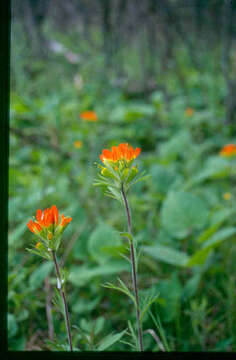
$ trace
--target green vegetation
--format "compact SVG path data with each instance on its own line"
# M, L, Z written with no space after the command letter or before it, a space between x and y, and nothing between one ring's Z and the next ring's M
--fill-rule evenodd
M220 57L216 49L202 56L202 66L198 71L190 62L184 47L179 47L175 55L182 72L183 87L178 73L172 67L158 77L159 86L165 86L166 93L159 89L137 98L127 95L125 88L113 85L113 71L104 71L104 58L82 38L78 40L72 30L64 34L52 32L49 25L44 30L48 37L52 36L72 50L74 43L82 59L79 63L70 63L63 54L48 53L47 58L37 58L29 50L20 24L16 22L13 26L12 59L9 209L9 254L8 333L10 350L67 350L67 340L63 318L51 304L56 281L52 264L28 253L25 249L31 246L33 235L25 225L37 209L44 209L55 204L60 212L73 218L65 232L58 256L69 272L66 290L72 328L73 346L84 350L134 351L135 334L131 324L135 324L135 311L131 298L114 290L118 276L128 289L132 287L129 265L123 257L128 242L118 233L126 231L126 219L122 206L117 202L104 196L101 189L93 186L98 171L95 163L100 162L99 155L103 149L125 142L142 149L138 160L140 171L144 170L149 176L146 180L134 185L129 197L133 220L133 231L141 253L139 260L139 285L141 298L159 295L151 305L150 312L143 315L144 350L161 351L163 346L171 351L236 351L236 286L235 282L236 232L236 162L235 158L224 158L219 155L220 149L226 144L235 142L234 126L224 122L225 110L224 101L227 90L219 65L214 59ZM140 76L141 69L134 49L124 49L126 69L129 79ZM86 110L96 111L98 121L85 121L79 115ZM161 345L157 343L148 329L153 329L161 341ZM98 31L96 42L101 42ZM110 289L103 285L113 283Z

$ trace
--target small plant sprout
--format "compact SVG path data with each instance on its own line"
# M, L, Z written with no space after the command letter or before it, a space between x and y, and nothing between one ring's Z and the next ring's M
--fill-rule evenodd
M62 234L69 223L73 219L70 217L65 217L62 213L60 221L59 218L59 213L57 208L54 204L51 208L48 208L43 211L38 209L36 213L36 218L34 221L30 220L27 225L31 232L35 234L37 241L33 249L27 249L27 250L44 258L53 261L55 268L57 279L57 288L60 293L64 307L64 312L65 322L67 331L69 346L70 350L73 351L72 345L72 341L69 318L68 308L65 295L65 278L64 274L60 269L56 254L61 242Z
M129 240L130 259L132 270L132 274L133 294L131 294L129 290L123 282L120 279L121 287L110 284L107 284L106 287L116 289L128 295L133 301L135 305L136 311L138 334L139 351L143 351L142 316L141 312L138 289L137 276L137 262L136 251L132 233L132 227L131 214L128 202L127 193L131 186L144 178L142 175L138 176L138 169L136 165L134 165L134 161L140 153L141 149L139 148L133 149L133 147L126 143L118 146L113 146L111 150L104 149L100 156L103 166L99 165L98 166L102 171L94 185L102 186L104 188L105 194L114 198L123 203L127 219L128 231L123 233L122 236L125 236Z

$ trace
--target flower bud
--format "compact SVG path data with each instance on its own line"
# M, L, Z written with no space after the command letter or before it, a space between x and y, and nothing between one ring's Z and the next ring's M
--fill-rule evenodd
M52 240L53 236L52 232L49 231L47 236L48 240Z

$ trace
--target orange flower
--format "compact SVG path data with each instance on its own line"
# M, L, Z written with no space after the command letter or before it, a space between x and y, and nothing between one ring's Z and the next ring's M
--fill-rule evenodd
M97 115L94 111L85 111L81 113L80 116L83 120L92 122L96 122L98 120Z
M75 141L74 142L74 147L79 149L79 147L80 149L83 145L82 141L78 140L77 140Z
M34 223L31 219L27 224L28 228L34 233L36 233L36 234L41 232L42 230L41 226L36 222Z
M189 117L193 116L194 112L194 109L190 107L187 107L185 111L185 115Z
M127 143L122 143L117 146L113 146L111 150L105 149L103 150L101 155L99 156L103 163L105 159L113 162L116 162L120 160L124 160L128 162L136 158L140 153L141 149L140 148L132 149L134 148Z
M223 198L228 201L229 200L231 199L231 193L228 192L223 194Z
M63 213L61 216L61 221L60 226L64 227L67 226L72 219L71 217L65 217Z
M59 222L59 213L57 208L54 204L51 208L52 209L48 208L43 211L39 209L37 210L36 215L36 221L33 222L31 219L27 224L28 228L34 233L37 234L41 233L44 229L48 230L49 227L53 226L53 227L58 225L58 224L62 227L64 227L73 219L70 217L64 217L64 214L61 215L61 220L60 225Z
M234 144L228 144L226 145L221 149L220 154L222 156L228 157L235 156L236 154L236 145Z

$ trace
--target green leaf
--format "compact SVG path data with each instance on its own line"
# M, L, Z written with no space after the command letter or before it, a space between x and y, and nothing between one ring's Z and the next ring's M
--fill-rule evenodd
M193 255L189 258L189 260L186 265L187 266L202 265L205 261L212 249L219 245L221 242L231 237L236 234L236 228L234 227L230 227L219 230L218 232L217 232L209 239L203 243L203 248L198 251Z
M20 223L14 230L9 233L9 245L14 245L14 247L22 245L21 244L21 238L27 229L26 223L25 221L21 223Z
M155 245L153 246L146 246L142 247L143 251L147 254L153 258L164 262L173 265L181 266L185 266L189 259L188 255L185 253L171 248L163 245Z
M128 335L130 335L133 341L134 344L137 351L138 351L139 347L138 337L137 336L133 326L129 320L128 321L128 325L130 333L130 334L128 332Z
M112 263L107 263L103 265L94 267L93 268L89 268L86 266L79 266L81 267L76 266L72 267L68 279L71 283L77 286L82 286L86 284L93 279L97 277L113 275L113 274L117 274L124 271L129 271L130 268L128 264L124 261L114 261L113 259Z
M160 280L155 287L156 291L160 293L160 297L157 303L157 304L161 304L160 301L162 297L165 300L163 304L164 305L158 305L158 308L160 312L160 317L164 320L162 321L168 322L172 321L178 314L181 299L182 293L182 285L179 280L176 274L177 273L173 273L170 279L164 280Z
M107 247L113 246L118 248L122 245L122 241L120 237L118 232L116 231L111 227L103 223L100 223L95 229L90 236L88 240L88 250L89 254L93 257L94 260L101 264L105 264L110 258L114 257L114 255L103 250ZM117 252L118 254L118 249Z
M121 286L118 286L111 283L107 283L103 285L104 287L115 290L119 291L127 295L133 302L136 308L136 300L134 296L127 287L122 281L119 277L118 280L120 282Z
M99 304L100 300L100 296L97 296L96 298L92 300L81 298L77 300L75 304L74 304L72 308L72 312L76 313L77 314L91 313L92 310Z
M150 309L149 312L149 313L159 333L161 337L162 343L164 344L165 350L169 352L170 350L170 348L168 344L166 335L162 326L159 316L157 314L157 318L155 318Z
M222 223L223 222L219 222L210 227L206 230L198 237L196 241L199 243L201 243L207 240L218 230Z
M100 333L103 329L106 321L104 317L101 316L97 318L95 322L94 329L94 334L96 335Z
M186 148L190 149L192 145L192 141L190 133L188 130L182 130L177 133L169 140L164 143L160 146L160 156L164 159L168 160L172 160L176 159L178 155L183 155L181 154L186 153Z
M132 234L131 234L127 232L120 232L120 234L122 237L126 237L127 238L131 241L133 240Z
M211 251L212 250L211 247L207 247L207 248L202 249L198 251L193 255L189 258L189 260L186 265L187 266L203 265L204 264L206 259Z
M146 313L149 309L152 304L156 301L157 301L158 297L159 297L159 293L155 295L151 294L144 297L146 298L142 300L142 304L141 308L140 319L141 323L143 320L143 318Z
M127 331L128 330L125 330L121 332L116 334L110 334L101 341L97 349L97 351L103 351L105 350L121 339L123 336Z
M52 271L53 267L53 263L51 262L45 262L37 267L37 268L31 275L29 279L29 283L31 291L33 291L39 288L42 284L44 280L49 274Z
M168 195L166 199L163 204L161 212L161 217L162 223L167 232L168 232L174 237L179 238L183 238L190 234L193 231L202 229L206 225L208 218L209 213L207 208L205 202L195 195L191 193L180 191L171 191Z
M218 178L225 177L229 176L230 171L230 167L228 163L224 158L218 156L214 156L207 159L203 169L198 174L193 177L192 178L188 184L189 185L191 186L199 184L206 180L210 178Z
M228 227L220 230L216 233L207 241L203 243L204 248L207 247L214 247L223 241L236 234L236 227Z
M180 180L181 177L174 172L163 166L158 164L154 164L150 169L152 178L152 184L153 188L156 192L165 195L170 188L171 188L173 184Z
M201 276L201 272L199 271L193 275L186 283L183 290L183 294L182 295L184 299L188 299L193 296L196 292L199 284L200 282Z

